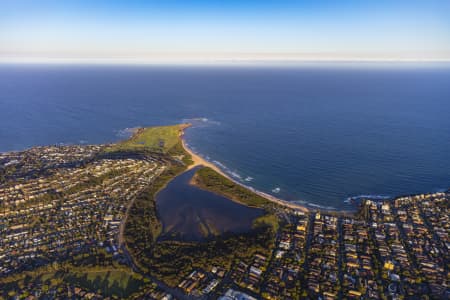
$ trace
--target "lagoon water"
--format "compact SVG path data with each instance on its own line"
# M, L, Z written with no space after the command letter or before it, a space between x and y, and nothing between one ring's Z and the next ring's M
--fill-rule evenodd
M105 143L123 138L124 128L177 123L186 120L194 122L195 126L187 131L186 137L189 145L202 155L213 160L238 180L250 186L292 201L304 201L312 205L341 209L352 209L351 205L345 202L346 198L362 195L392 196L413 193L435 191L450 188L450 67L398 65L393 67L366 65L275 67L175 67L0 65L0 151L21 150L31 146L61 143Z
M198 188L189 184L189 182L197 169L192 169L178 176L157 194L156 200L158 213L163 223L163 233L168 236L173 235L182 239L189 240L198 240L226 232L245 232L251 230L254 219L263 215L263 210L249 207L239 204L219 195Z

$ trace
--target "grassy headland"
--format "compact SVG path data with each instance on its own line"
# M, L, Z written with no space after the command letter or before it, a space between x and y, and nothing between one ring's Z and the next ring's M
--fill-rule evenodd
M105 149L106 152L125 151L145 151L163 153L167 153L180 142L180 135L183 129L190 125L186 124L180 124L178 125L174 125L157 127L141 128L137 129L131 138L117 143L110 146Z

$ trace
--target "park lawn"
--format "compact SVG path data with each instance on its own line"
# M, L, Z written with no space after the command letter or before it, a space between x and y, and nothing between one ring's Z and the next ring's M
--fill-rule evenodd
M127 298L140 290L140 288L147 285L149 282L140 275L125 268L105 267L95 267L91 268L69 268L65 271L61 270L52 270L49 268L27 272L24 274L18 274L12 277L8 280L0 280L1 292L10 292L20 290L24 290L28 283L41 284L44 291L52 288L65 286L67 284L77 286L93 292L99 291L105 296L110 296L122 299ZM0 294L0 299L3 299Z
M272 228L273 232L277 232L279 228L279 221L278 217L275 214L269 213L266 214L257 218L253 221L253 227L256 228L260 226L268 226Z
M106 152L127 151L148 151L153 152L166 153L179 143L182 130L188 125L184 124L177 125L143 128L139 129L130 139L117 143L105 149Z
M125 270L112 268L108 269L101 268L97 269L87 269L82 271L70 272L64 276L64 281L80 286L93 291L99 290L103 295L110 296L114 295L122 298L126 298L139 290L139 289L144 283L142 276L138 274Z

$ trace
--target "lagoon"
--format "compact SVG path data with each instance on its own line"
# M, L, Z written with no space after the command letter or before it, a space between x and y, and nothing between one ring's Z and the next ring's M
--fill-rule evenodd
M156 195L157 212L163 224L163 233L162 238L167 237L175 237L184 240L200 240L227 232L239 233L250 231L254 219L263 215L264 211L261 209L252 208L239 204L228 199L205 190L200 189L194 186L189 184L191 179L198 167L181 174L168 183L169 184Z

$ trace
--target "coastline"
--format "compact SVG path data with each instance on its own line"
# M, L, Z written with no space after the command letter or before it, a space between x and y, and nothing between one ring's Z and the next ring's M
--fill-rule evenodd
M299 210L303 212L309 212L309 209L307 207L278 198L269 194L257 190L247 186L233 178L227 174L214 164L206 160L191 150L186 144L184 137L184 130L192 126L192 124L184 124L181 128L180 136L182 145L185 151L190 154L192 159L193 163L187 167L187 171L198 166L208 167L212 169L221 175L239 185L264 198L279 205L287 208Z

